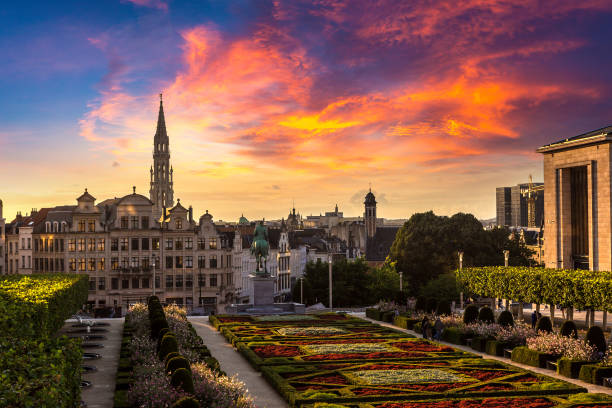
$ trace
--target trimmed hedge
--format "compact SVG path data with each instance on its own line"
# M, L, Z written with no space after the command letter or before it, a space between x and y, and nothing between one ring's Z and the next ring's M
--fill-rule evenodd
M571 320L568 320L564 321L560 329L560 335L566 337L570 337L576 339L578 338L578 333L576 324L572 321Z
M579 374L582 366L594 363L591 361L582 361L572 360L565 357L561 357L557 362L557 373L566 377L573 378L579 378Z
M88 275L64 274L34 274L32 275L0 275L0 337L50 337L62 327L66 319L70 317L86 303L88 292Z
M514 326L514 320L513 316L511 312L507 310L504 310L499 314L497 322L500 326L510 327Z
M593 384L602 385L604 378L612 377L612 367L608 367L595 364L586 364L581 367L578 378L583 381L588 382Z
M546 361L556 361L559 357L558 355L554 355L533 350L525 346L521 346L513 349L511 356L511 360L520 363L536 367L546 368Z
M539 332L552 333L553 329L552 323L551 319L547 316L542 316L544 317L541 317L537 320L535 328L536 332Z
M445 328L442 334L442 340L451 343L461 345L466 343L466 337L464 333L460 329L456 327L449 327Z
M487 354L498 356L502 357L504 354L504 349L509 347L506 343L500 342L496 340L489 340L486 344L485 350Z
M418 319L414 319L406 316L403 316L399 315L401 316L396 316L394 320L394 325L404 329L411 330L413 330L414 326L414 324L419 322L422 320Z
M370 318L371 319L381 321L382 319L382 313L379 309L375 308L366 308L366 317Z
M192 394L194 393L194 387L192 375L190 371L184 368L179 368L173 372L171 376L171 384L175 387L179 387L187 393Z
M69 339L64 336L56 339L0 338L0 366L3 370L0 374L0 406L7 407L73 407L78 406L80 399L80 392L82 353L79 339Z
M488 339L484 337L474 337L472 340L471 344L471 348L477 351L481 352L485 352L486 350L486 346Z
M463 321L466 325L467 324L473 323L477 321L479 316L479 307L473 304L470 304L465 308L463 316Z
M587 331L585 340L587 344L589 344L596 348L599 353L605 353L607 349L606 339L603 330L598 326L592 326Z
M478 319L481 322L490 324L495 322L495 319L493 311L490 307L486 306L484 306L479 310Z

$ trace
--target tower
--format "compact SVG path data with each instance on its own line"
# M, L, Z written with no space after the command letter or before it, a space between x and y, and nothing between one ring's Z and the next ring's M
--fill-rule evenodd
M164 207L169 208L173 207L173 170L170 164L169 140L166 129L163 107L162 94L160 94L160 104L156 132L154 138L153 165L150 170L150 198L154 205L153 211L156 218L160 217Z
M374 237L376 233L376 221L377 217L376 212L376 202L375 197L370 188L370 189L365 198L364 204L365 208L364 219L365 220L366 236L368 239Z

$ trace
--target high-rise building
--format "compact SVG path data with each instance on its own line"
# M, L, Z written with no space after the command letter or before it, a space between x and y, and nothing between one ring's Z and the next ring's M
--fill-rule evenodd
M542 225L544 209L544 198L543 183L531 183L531 188L529 183L524 183L509 187L500 187L496 188L496 213L497 225L501 226L516 227L538 227ZM530 211L534 212L530 223ZM532 201L530 206L530 200Z
M511 196L511 187L497 187L496 190L496 221L497 225L502 226L508 226L512 225L512 219Z

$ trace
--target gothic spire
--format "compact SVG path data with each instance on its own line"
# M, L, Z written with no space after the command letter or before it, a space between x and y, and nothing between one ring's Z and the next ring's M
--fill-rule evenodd
M156 141L161 141L163 142L168 140L168 137L166 129L165 119L164 115L163 106L162 94L160 92L160 104L156 131L155 138Z

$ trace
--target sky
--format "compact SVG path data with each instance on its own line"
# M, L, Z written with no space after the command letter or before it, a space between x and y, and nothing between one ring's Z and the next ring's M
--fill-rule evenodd
M90 2L58 1L7 2L0 9L0 160L0 198L4 203L4 217L10 222L17 211L74 203L85 188L100 201L136 191L148 197L150 168L160 91L163 95L174 176L175 198L193 206L197 217L207 209L218 220L235 221L243 214L250 219L286 217L293 205L303 216L331 211L336 203L346 216L363 215L363 199L370 186L378 200L378 215L387 218L408 218L412 213L431 210L446 215L467 211L482 219L495 216L495 187L542 179L542 157L534 152L539 146L612 124L611 0L460 0L362 1L358 0L250 1L107 0Z

